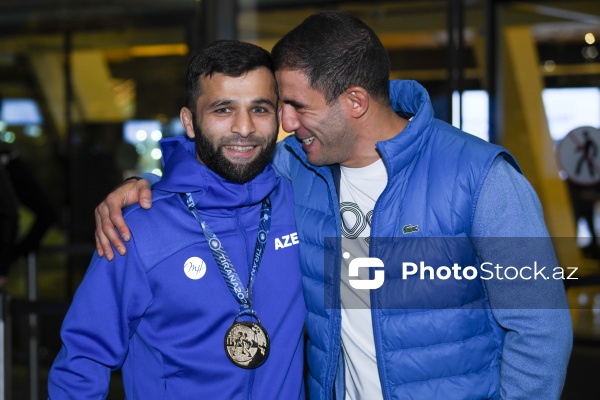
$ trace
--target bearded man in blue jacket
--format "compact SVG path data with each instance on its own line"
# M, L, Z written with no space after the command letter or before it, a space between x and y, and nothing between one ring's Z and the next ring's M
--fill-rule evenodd
M435 119L429 97L421 85L411 81L389 81L390 59L374 31L359 20L345 13L325 12L312 15L278 42L272 50L281 104L280 115L283 130L296 133L279 144L273 164L281 175L292 181L304 294L308 312L306 324L309 395L311 399L559 399L572 343L571 322L563 284L560 280L454 279L425 279L406 273L404 261L426 253L438 272L458 261L482 274L484 260L508 261L516 265L534 261L556 266L556 258L546 230L538 198L507 150L476 138ZM147 208L150 199L147 182L138 181L109 196L96 210L98 251L112 258L109 239L121 253L123 244L116 236L112 221L126 239L128 232L116 209L139 198ZM356 289L349 275L361 269L352 262L369 258L369 262L385 260L385 281L370 289ZM369 268L370 274L357 276L370 284L377 281L377 271ZM515 232L522 238L520 247L510 245Z
M95 256L74 298L61 329L62 347L50 371L48 386L50 399L97 399L107 397L111 371L121 368L126 398L135 399L304 399L303 362L305 306L303 301L297 246L276 247L277 240L295 235L291 184L276 174L270 164L278 132L276 87L270 53L254 45L235 41L220 41L202 50L190 63L187 76L187 105L179 113L187 136L161 140L165 175L153 189L154 205L149 213L135 205L123 211L131 230L127 256L118 258L109 266L107 259Z

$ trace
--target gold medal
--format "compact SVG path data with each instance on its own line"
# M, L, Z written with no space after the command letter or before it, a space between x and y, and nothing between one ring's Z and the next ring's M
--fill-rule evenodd
M266 331L259 322L242 321L238 322L237 317L233 324L228 330L225 336L224 345L227 356L233 364L239 367L247 369L253 369L262 365L269 355L269 338Z

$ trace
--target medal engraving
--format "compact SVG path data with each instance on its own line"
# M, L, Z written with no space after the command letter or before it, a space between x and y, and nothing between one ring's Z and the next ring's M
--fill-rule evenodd
M269 338L267 333L259 323L244 321L238 322L236 321L228 330L225 336L225 351L230 361L239 367L247 369L251 369L259 367L267 358L269 354Z

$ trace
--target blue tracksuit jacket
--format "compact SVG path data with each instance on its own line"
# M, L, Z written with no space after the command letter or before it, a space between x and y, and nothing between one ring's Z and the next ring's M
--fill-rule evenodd
M290 183L276 176L271 166L248 184L236 184L225 181L195 159L193 142L181 137L162 140L165 169L162 181L153 187L153 207L146 211L136 205L126 209L124 216L133 234L124 257L117 255L113 263L94 256L85 277L77 291L61 330L63 346L51 369L49 377L49 394L51 399L97 399L106 397L111 370L122 368L126 398L131 399L303 399L303 329L305 309L301 288ZM247 283L256 240L262 199L269 195L272 202L272 222L265 250L253 290L253 307L271 339L270 353L266 363L254 370L240 369L227 359L224 348L224 336L240 308L228 289L209 249L199 225L179 196L179 192L191 192L202 216L221 241L243 283ZM206 273L199 279L191 279L185 274L186 262L194 257L202 259L206 265Z

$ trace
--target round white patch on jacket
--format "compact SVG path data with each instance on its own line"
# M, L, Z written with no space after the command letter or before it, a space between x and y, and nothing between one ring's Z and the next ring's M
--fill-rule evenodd
M197 257L190 257L184 264L184 271L188 278L195 280L202 278L206 272L206 264L201 258Z

